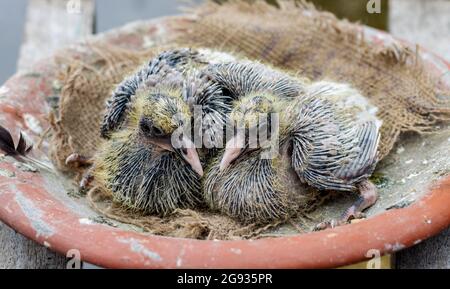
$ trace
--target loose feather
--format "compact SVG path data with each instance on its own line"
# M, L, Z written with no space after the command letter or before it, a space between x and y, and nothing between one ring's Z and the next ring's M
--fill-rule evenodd
M28 147L25 138L24 138L22 133L20 133L19 141L16 148L10 132L7 129L0 125L0 148L6 155L15 156L21 156L25 157L31 150L32 146Z
M28 145L22 133L20 132L19 140L17 146L15 146L11 133L7 129L0 125L0 150L4 152L6 155L11 156L18 160L18 161L31 163L39 167L51 171L55 171L52 167L47 164L35 159L28 156L28 154L32 151L33 145Z
M13 140L11 135L9 131L3 127L1 125L0 128L0 148L5 154L9 155L13 155L16 153L16 149L15 149Z

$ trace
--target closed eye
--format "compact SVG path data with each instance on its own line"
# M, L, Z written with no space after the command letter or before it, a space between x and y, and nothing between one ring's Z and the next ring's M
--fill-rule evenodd
M152 131L152 127L150 122L149 121L145 119L141 119L139 125L140 128L142 132L146 135L150 135Z
M161 128L155 126L152 121L146 118L141 118L140 122L139 123L140 131L141 129L142 133L148 137L159 137L157 138L163 137L166 135L165 134Z
M157 127L153 127L153 135L157 137L160 137L164 135L164 132L160 129Z

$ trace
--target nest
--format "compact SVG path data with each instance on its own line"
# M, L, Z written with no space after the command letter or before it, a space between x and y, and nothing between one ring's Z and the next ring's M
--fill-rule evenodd
M127 75L133 72L149 59L165 49L179 47L204 47L224 51L274 66L313 80L327 80L349 83L359 90L379 108L378 116L384 121L381 130L380 157L385 158L392 150L400 135L406 132L426 133L435 130L437 124L449 119L450 103L438 97L445 94L437 87L437 81L427 73L418 56L419 52L392 40L389 47L381 48L366 41L361 27L335 18L332 14L318 11L311 5L304 2L280 2L277 8L259 1L251 4L233 1L222 5L211 3L189 10L189 21L175 22L177 34L155 40L150 47L137 50L98 41L87 44L82 58L59 58L62 88L59 103L52 113L51 122L50 156L57 167L77 180L84 169L67 166L65 160L72 152L91 157L101 141L99 130L106 102L115 86ZM136 212L131 212L111 202L107 192L102 192L94 188L87 196L94 208L109 218L136 226L154 234L202 239L230 239L264 237L266 231L286 222L297 231L303 232L305 227L298 224L315 222L319 217L308 217L309 213L327 198L319 194L312 196L310 206L303 208L296 219L264 226L254 224L244 226L224 216L201 209L197 211L181 210L166 218L143 216Z

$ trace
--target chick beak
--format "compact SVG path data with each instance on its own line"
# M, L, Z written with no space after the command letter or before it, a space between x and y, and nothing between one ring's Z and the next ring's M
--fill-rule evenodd
M225 152L223 156L219 167L220 171L224 171L232 162L240 156L243 150L244 146L244 138L241 136L236 136L232 138L227 142Z
M185 137L183 137L182 142L181 154L184 159L199 176L202 177L204 173L203 170L200 160L200 159L194 144L191 140Z

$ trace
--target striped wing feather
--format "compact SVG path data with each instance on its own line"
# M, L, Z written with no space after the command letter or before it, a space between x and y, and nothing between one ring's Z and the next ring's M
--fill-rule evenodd
M360 120L351 110L336 107L335 103L326 97L315 96L298 103L298 120L294 125L292 132L293 147L292 152L292 166L301 180L316 188L326 190L350 191L354 190L357 183L371 174L377 161L377 150L379 139L379 129L375 119Z

